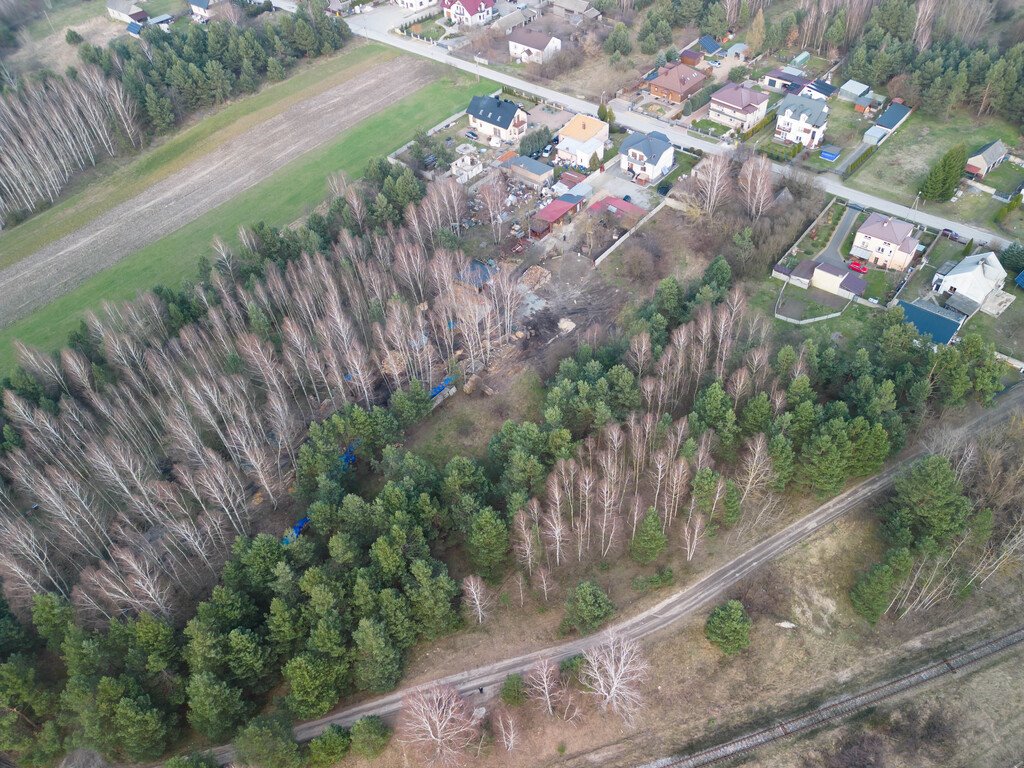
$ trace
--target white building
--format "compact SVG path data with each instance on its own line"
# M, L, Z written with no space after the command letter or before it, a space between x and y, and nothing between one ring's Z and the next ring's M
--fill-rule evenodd
M1007 277L1007 273L994 253L990 251L969 256L964 259L946 274L937 276L933 285L934 292L949 293L961 300L966 299L980 307L993 292L1001 289Z
M749 131L765 119L769 101L769 95L741 84L729 83L714 93L710 100L708 118L717 123L737 130L742 133Z
M818 146L822 141L827 125L828 105L823 101L800 96L788 95L778 104L775 137L778 140L801 144L809 149Z
M442 0L441 5L444 15L449 21L460 26L476 26L485 24L491 20L494 14L494 0Z
M142 14L142 9L129 0L108 0L106 7L108 15L111 19L123 22L127 24L133 21L140 21L138 17L141 13L144 20L146 14Z
M903 271L909 267L917 251L919 241L914 235L914 226L908 222L876 212L872 212L857 231L851 251L852 255L869 261L883 268Z
M561 50L562 44L560 39L528 26L519 26L511 31L508 36L509 55L512 59L521 63L542 63Z
M633 174L638 181L650 182L660 178L672 168L674 163L674 149L666 135L660 132L645 134L637 132L630 135L623 142L620 148L620 166L623 171Z
M595 155L599 163L603 158L605 145L609 138L609 124L589 115L577 114L564 126L558 132L559 140L557 157L560 162L567 164L588 167Z
M415 10L421 9L435 4L437 0L394 0L398 6L406 9Z
M528 118L527 113L512 101L492 96L476 96L471 99L467 112L469 116L469 127L481 136L508 142L519 141L527 131Z

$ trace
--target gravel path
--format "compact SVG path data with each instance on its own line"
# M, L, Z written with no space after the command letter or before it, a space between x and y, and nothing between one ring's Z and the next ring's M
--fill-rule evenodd
M324 145L346 130L438 78L440 68L417 57L403 56L361 73L357 78L293 106L207 156L148 188L144 193L111 209L84 227L0 272L0 327L4 327L74 289L85 280L174 231L257 184L303 154Z

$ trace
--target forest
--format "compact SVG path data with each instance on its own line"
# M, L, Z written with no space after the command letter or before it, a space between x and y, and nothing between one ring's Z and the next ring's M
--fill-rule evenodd
M86 745L115 760L148 761L172 751L189 729L211 744L238 737L239 750L252 741L251 765L298 764L309 758L287 736L290 721L323 715L351 695L395 688L411 647L489 618L501 583L565 604L563 632L590 633L616 610L593 581L567 582L565 575L625 557L652 564L670 547L689 562L719 530L769 531L784 513L787 494L834 495L849 479L870 475L916 431L931 409L993 399L1001 368L978 337L933 351L895 311L879 312L848 348L775 345L763 317L749 310L726 259L718 258L692 283L668 278L626 318L625 330L590 337L548 383L540 423L506 423L491 441L485 462L457 456L440 468L401 448L402 433L431 410L430 389L447 375L465 376L487 364L513 332L520 296L511 275L500 270L482 292L460 280L467 266L456 246L466 202L461 186L442 182L424 188L388 163L373 161L360 184L333 179L333 204L298 231L252 227L237 254L220 245L206 281L183 293L163 290L89 318L58 356L22 348L22 369L5 383L2 518L7 547L0 560L8 606L3 636L3 747L25 765L48 765L65 750ZM550 665L531 674L529 690L554 717L579 718L585 699L631 719L645 662L635 644L612 641L566 672ZM426 760L457 758L480 732L453 691L441 689L407 705L397 733ZM443 710L463 725L441 744L414 735ZM497 709L487 732L515 743L515 713ZM284 536L265 522L309 518L301 535ZM356 732L332 735L333 744L356 747L356 733L382 731L371 722ZM464 559L472 570L459 582L450 575L452 557ZM607 688L608 675L624 675L634 684ZM248 720L272 702L274 715Z
M245 29L224 20L165 32L155 27L143 29L139 39L116 38L104 49L78 40L79 67L71 67L64 76L44 71L3 86L0 95L0 138L6 151L0 155L0 229L17 223L41 207L53 203L77 172L96 165L101 159L140 149L158 134L167 132L192 113L257 90L263 81L284 79L288 68L300 59L328 54L340 48L351 35L344 21L324 14L326 3L316 0L302 6L295 15L285 14L273 21L249 24Z

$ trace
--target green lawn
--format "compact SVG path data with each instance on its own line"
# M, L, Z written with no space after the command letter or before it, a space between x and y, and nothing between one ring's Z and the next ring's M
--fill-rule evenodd
M865 131L871 126L871 122L863 119L860 114L855 111L853 102L837 101L830 103L827 126L824 140L824 144L833 144L851 150L859 145Z
M443 16L438 16L413 24L410 28L410 32L423 38L429 40L438 40L449 30L438 22Z
M183 0L145 0L142 4L143 9L152 17L167 14L177 15L183 13L187 13L189 10L188 4ZM94 2L96 0L89 0Z
M981 312L976 313L964 327L960 334L975 332L983 336L986 340L994 343L997 351L1018 359L1024 359L1024 292L1013 284L1012 277L1003 288L1017 297L1015 300L997 319Z
M1003 163L987 175L983 181L985 185L990 186L1001 192L1009 193L1015 192L1022 182L1024 184L1024 169L1008 161Z
M672 185L683 173L689 173L695 165L699 162L700 158L694 156L686 153L675 151L675 167L662 181L659 185L666 184Z
M949 120L943 121L915 112L846 183L856 189L883 196L905 205L911 205L930 167L948 150L959 143L966 142L970 151L992 140L1001 139L1011 146L1015 145L1020 129L1005 121L995 117L977 118L966 112L954 113ZM930 213L989 226L995 209L988 201L988 195L970 195L965 193L958 203L922 203L921 207Z
M706 118L693 123L693 127L713 134L717 136L722 136L730 129Z
M888 297L889 291L895 287L902 273L893 272L878 268L870 268L867 274L861 275L867 282L867 288L864 294L863 298L867 299L874 298L884 304Z
M63 29L81 24L95 17L106 16L106 6L104 0L54 0L50 9L41 9L39 17L26 26L26 30L33 40L40 40L54 34L61 34L59 45L63 45Z
M256 94L235 101L210 113L175 134L160 141L140 155L125 159L121 165L99 181L83 182L83 188L51 208L10 230L0 233L0 269L8 267L50 243L74 231L115 206L139 194L155 183L200 158L211 154L228 141L280 113L295 103L302 101L350 79L362 69L383 64L399 55L394 49L378 44L360 44L299 69L288 79L266 87Z
M207 254L214 235L235 244L239 226L261 220L274 225L288 225L324 199L326 175L342 170L352 178L360 175L369 157L386 154L412 138L416 131L434 125L463 106L471 96L495 91L497 85L490 81L461 78L436 81L344 133L331 144L304 155L252 189L213 210L169 236L145 248L111 268L91 278L80 287L0 332L0 371L9 370L14 361L12 343L15 338L42 349L55 349L63 343L69 331L76 327L84 310L97 308L104 300L126 300L160 283L174 285L194 275L199 256Z

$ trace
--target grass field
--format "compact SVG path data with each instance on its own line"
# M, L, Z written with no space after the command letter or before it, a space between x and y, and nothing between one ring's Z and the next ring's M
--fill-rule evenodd
M9 371L14 361L12 341L16 339L47 350L59 347L87 309L96 308L105 300L126 300L158 284L176 285L184 278L193 277L200 256L208 254L211 240L216 234L231 243L236 243L238 226L262 220L273 225L287 225L321 202L326 194L325 177L341 170L353 178L361 174L369 157L386 154L411 139L417 130L432 126L464 106L471 96L495 91L497 85L491 81L461 78L438 80L339 136L335 142L306 154L260 184L91 279L72 292L0 332L0 371Z
M226 142L287 109L292 104L302 101L350 79L366 68L384 64L399 54L393 49L377 44L359 44L345 50L337 55L297 70L291 78L264 88L256 94L235 101L194 121L188 126L158 143L140 155L127 158L111 173L100 180L83 178L82 187L52 208L0 235L0 269L10 266L46 245L78 229L88 222L117 205L139 194L155 183L202 157L210 155ZM114 167L112 163L99 168L99 173Z
M932 165L947 151L961 142L967 143L969 152L994 139L1001 139L1011 146L1015 145L1019 129L1007 122L994 117L978 118L963 112L955 113L949 120L943 121L915 112L848 181L848 185L863 191L881 195L904 205L912 205L917 192ZM965 195L956 203L927 203L920 206L929 213L989 226L996 207L988 203L988 196Z
M63 29L81 24L93 18L106 15L106 6L103 0L57 0L49 4L53 7L45 9L45 14L41 13L40 17L31 22L26 28L29 35L36 40L40 40L54 34L61 34L61 44L63 44ZM167 0L155 0L160 3ZM150 11L147 3L146 11Z
M183 13L187 13L189 8L185 0L144 0L142 7L151 17L167 14L177 15ZM96 0L90 0L92 3Z
M1003 163L985 177L983 183L1001 192L1008 193L1014 193L1024 181L1024 168L1007 161Z

